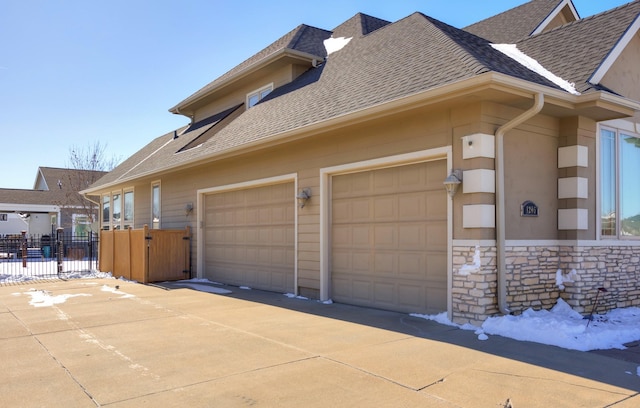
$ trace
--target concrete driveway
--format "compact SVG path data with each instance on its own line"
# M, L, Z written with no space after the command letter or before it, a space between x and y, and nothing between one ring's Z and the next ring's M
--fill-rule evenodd
M0 385L0 407L326 407L636 407L640 406L640 382L636 364L599 354L578 352L491 336L487 341L479 341L473 333L397 313L290 298L277 294L231 288L232 294L218 295L184 288L171 290L110 279L35 282L0 287Z

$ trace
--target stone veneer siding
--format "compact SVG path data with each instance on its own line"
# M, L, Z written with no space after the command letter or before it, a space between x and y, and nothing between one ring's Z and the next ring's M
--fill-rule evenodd
M507 306L513 314L519 314L529 308L538 309L549 309L554 306L559 296L581 314L591 313L598 288L605 288L606 292L600 292L595 312L600 314L615 308L640 306L640 246L506 246ZM488 317L498 314L497 293L496 247L479 247L481 263L480 269L466 267L467 272L459 273L463 265L472 265L476 247L453 246L452 315L454 322L480 324ZM556 273L559 268L566 275L575 269L577 275L573 282L565 282L563 291L556 284Z

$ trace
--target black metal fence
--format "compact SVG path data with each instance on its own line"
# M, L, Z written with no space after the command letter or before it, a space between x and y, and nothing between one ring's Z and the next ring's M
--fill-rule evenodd
M32 235L24 234L8 235L0 235L0 284L56 277L71 277L75 274L79 275L97 272L98 268L98 244L99 234L90 232L85 235L74 235L64 232L60 229L52 234Z

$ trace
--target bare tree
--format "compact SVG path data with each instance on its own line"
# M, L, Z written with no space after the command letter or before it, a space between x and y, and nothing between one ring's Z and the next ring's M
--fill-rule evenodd
M62 208L68 209L67 213L83 216L85 224L94 223L98 220L99 206L99 196L92 196L86 197L78 192L86 189L109 171L113 170L122 159L115 155L107 157L106 152L106 144L97 141L83 146L70 146L67 168L57 181L58 186L50 186L50 188L57 188L61 190L57 204ZM73 217L69 215L61 220L61 227L75 227Z
M107 145L97 141L84 147L75 145L69 148L69 161L68 168L78 170L101 171L110 171L117 166L121 159L121 157L117 156L106 157L105 153Z

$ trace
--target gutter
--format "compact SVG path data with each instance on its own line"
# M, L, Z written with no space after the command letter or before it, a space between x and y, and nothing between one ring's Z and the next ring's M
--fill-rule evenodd
M84 189L81 193L86 193L100 191L134 180L146 177L152 177L181 168L189 168L210 160L217 160L245 153L262 147L269 146L297 139L340 127L350 123L357 123L375 115L385 115L399 112L416 107L434 104L459 97L472 92L490 89L506 92L524 97L529 97L534 93L544 93L549 103L567 109L573 109L579 103L595 104L599 101L608 102L614 108L620 109L640 110L640 104L622 97L614 96L601 91L577 96L561 90L535 84L503 74L492 72L488 72L477 76L383 102L317 122L310 123L300 127L283 131L264 138L229 148L223 151L219 151L199 156L195 159L177 163L158 169L138 174L132 177L121 177L113 181L95 188ZM619 117L628 116L622 113Z
M538 92L534 97L534 105L528 110L499 127L495 133L495 163L496 179L495 183L496 191L496 241L497 257L496 261L498 281L497 286L498 307L500 312L505 315L510 314L506 299L506 290L507 286L505 265L506 261L505 248L505 219L506 221L505 208L504 179L504 137L505 133L518 126L536 115L542 110L545 101L543 92Z

